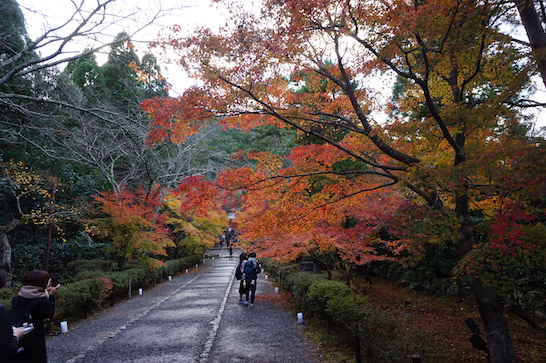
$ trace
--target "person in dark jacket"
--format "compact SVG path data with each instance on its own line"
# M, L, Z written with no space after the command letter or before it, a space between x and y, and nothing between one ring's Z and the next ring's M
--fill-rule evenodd
M12 324L11 316L7 307L1 304L0 305L0 362L6 362L11 356L15 355L19 340L23 337L24 333L23 329L13 329ZM4 272L0 270L0 289L4 287L6 281Z
M16 363L47 363L47 355L45 337L44 319L53 317L55 305L55 294L61 285L52 286L50 277L48 272L43 270L33 270L24 276L22 280L23 285L20 290L17 296L12 299L12 309L24 309L30 306L30 312L34 329L35 338L32 346L25 348L25 350L16 354L11 362Z
M251 308L254 306L256 289L257 287L257 274L260 273L260 266L256 258L256 253L252 252L248 254L248 259L245 265L245 270L246 290L246 301L245 305L248 305L250 303Z
M241 304L245 304L245 300L243 300L243 295L247 294L246 293L247 288L245 279L244 275L245 267L247 260L247 254L243 252L243 253L240 254L239 259L240 260L238 266L237 264L237 269L241 270L242 276L242 277L240 281L239 290L239 303Z

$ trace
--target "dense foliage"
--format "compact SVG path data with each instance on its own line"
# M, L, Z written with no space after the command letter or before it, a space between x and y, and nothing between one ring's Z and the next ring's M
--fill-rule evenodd
M546 252L545 205L546 165L544 136L535 132L526 110L545 107L532 99L537 75L546 79L544 49L546 45L542 1L489 2L440 0L420 1L261 1L260 12L242 11L235 1L224 1L235 17L217 32L202 28L187 37L176 26L158 43L180 54L180 61L200 83L178 97L168 97L169 86L152 52L139 57L129 34L120 32L111 43L64 58L62 71L40 51L49 34L33 42L26 33L23 16L14 0L0 4L0 137L1 189L0 268L10 273L13 268L30 268L22 263L24 254L36 259L33 266L61 270L70 259L88 257L117 261L121 270L127 261L139 261L152 271L166 267L169 259L202 252L214 243L228 222L225 211L236 211L243 238L263 255L290 262L305 256L330 273L337 268L348 281L355 271L385 268L408 285L448 290L452 281L471 291L481 312L493 362L514 362L516 358L502 311L508 306L532 323L532 314L543 311ZM312 309L332 313L331 307L308 300L332 287L323 281L314 287L312 277L294 274L294 294ZM65 43L94 33L87 26L108 12L109 1L99 1L89 17L81 20L82 32L72 32L57 50L62 55ZM95 279L75 288L74 296L101 296L110 284ZM47 256L66 240L67 246L89 243L89 252L60 257L53 251L51 265ZM343 313L336 321L367 311L359 300L335 301ZM522 25L530 42L515 39L511 32ZM108 60L100 66L93 52L108 49ZM349 326L353 332L366 332L362 326ZM35 256L44 244L44 258Z
M203 82L177 98L148 100L142 104L153 119L154 134L148 140L155 143L165 140L181 142L195 133L201 125L221 116L224 127L248 130L265 125L297 131L297 146L284 156L263 151L244 154L256 164L219 174L218 184L238 196L242 211L238 222L247 238L266 255L289 261L308 254L320 262L326 255L348 268L373 261L399 258L408 268L416 265L429 245L446 245L457 252L457 276L469 285L482 314L493 362L512 362L516 360L502 312L501 298L532 288L533 283L523 289L521 275L506 275L506 270L527 271L522 275L533 276L537 263L544 265L546 231L543 224L545 188L544 139L531 133L525 109L544 105L529 101L544 54L535 51L535 44L525 44L513 38L507 24L527 23L521 13L521 2L432 1L410 2L263 1L259 12L241 11L236 2L218 1L233 9L233 21L218 31L203 28L186 37L175 28L163 41L180 54L180 62ZM379 88L392 88L393 97L386 99Z
M137 261L153 270L165 265L165 260L202 253L219 239L228 221L212 186L206 195L194 195L183 187L197 175L213 177L230 163L229 155L248 143L250 136L239 132L221 135L219 126L205 128L185 144L146 145L146 138L151 131L147 114L141 110L139 103L147 98L168 96L169 86L153 53L137 56L130 34L122 32L108 42L76 54L64 48L83 39L97 37L95 25L108 26L103 16L110 11L111 0L99 1L84 18L76 16L55 31L70 30L61 43L55 32L45 29L43 36L33 41L27 34L23 15L16 1L9 0L0 4L0 37L2 62L0 66L0 201L3 213L0 218L0 268L16 281L29 269L40 268L63 273L73 259L96 258L116 261L122 269L127 261ZM105 50L109 56L104 64L99 64L95 52ZM55 50L47 54L46 43ZM192 204L191 212L182 207ZM75 15L82 9L74 8Z

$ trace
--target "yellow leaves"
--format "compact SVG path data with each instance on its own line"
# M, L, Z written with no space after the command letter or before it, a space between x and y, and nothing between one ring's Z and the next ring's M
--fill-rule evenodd
M15 197L19 197L28 195L34 198L50 198L50 192L53 179L46 176L39 172L30 171L28 167L23 162L7 162L1 164L1 175L5 182L4 187L9 188Z
M267 174L275 174L282 166L282 160L281 156L277 154L273 154L269 152L256 152L248 154L249 159L253 159L257 161L256 169Z
M217 241L217 236L223 234L223 228L229 223L226 213L220 209L219 204L213 199L206 203L191 201L192 196L191 193L185 193L190 190L184 187L170 193L166 198L165 206L168 210L169 217L165 223L172 229L174 234L180 238L178 245L190 244L193 246L201 246L205 249L212 246ZM198 214L194 208L186 208L188 204L198 206L201 210ZM196 197L200 199L203 193L197 193ZM199 189L201 184L197 183L193 186Z
M177 225L178 223L178 225L175 231L178 232L182 232L184 235L189 236L196 236L200 233L198 229L192 222L179 219ZM175 220L171 220L172 223Z
M57 203L52 197L52 190L55 188L58 193L62 191L64 186L55 179L42 172L32 171L22 162L8 162L0 164L1 171L0 176L1 181L0 188L5 189L7 193L12 195L14 199L13 205L9 206L18 214L18 218L25 223L32 224L40 228L51 225L57 237L62 238L62 223L72 219L76 213L75 208Z

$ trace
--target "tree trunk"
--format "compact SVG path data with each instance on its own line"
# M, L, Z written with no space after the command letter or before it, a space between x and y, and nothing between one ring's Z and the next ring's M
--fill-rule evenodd
M7 236L4 232L0 232L0 270L4 271L6 276L6 286L10 286L12 277L11 268L11 247L8 240Z
M122 256L118 256L117 259L117 263L118 269L119 271L123 271L125 269L127 260L126 259L126 258Z
M493 288L486 285L480 280L471 274L469 278L471 289L478 307L487 337L489 352L492 363L513 363L517 362L516 356L512 344L502 306L496 293ZM471 251L475 243L472 231L472 226L469 218L468 195L465 191L456 198L456 211L458 215L462 217L461 235L461 239L457 246L457 251L461 258Z
M8 239L7 234L17 227L23 223L17 219L13 219L9 224L0 227L0 270L4 271L6 275L6 286L11 286L12 275L11 266L11 253L12 249Z
M45 254L44 263L44 270L49 271L49 263L51 251L51 247L52 235L53 227L52 216L54 212L55 200L55 195L57 187L57 179L55 176L53 179L50 205L50 209L48 219L49 219L47 235Z
M478 279L470 276L470 285L477 305L479 310L486 334L492 363L513 363L517 362L514 350L512 344L503 310L497 295L493 289L485 285Z
M544 29L540 18L535 8L533 0L514 0L518 10L523 25L530 42L537 65L538 69L543 80L544 85L546 86L546 33Z

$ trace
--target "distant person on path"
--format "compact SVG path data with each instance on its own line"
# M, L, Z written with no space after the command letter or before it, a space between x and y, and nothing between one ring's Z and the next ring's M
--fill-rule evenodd
M248 256L248 260L245 267L246 294L245 292L246 298L245 305L250 304L251 307L254 306L255 296L257 281L257 276L260 272L260 266L256 258L256 253L252 252ZM248 298L250 294L250 299Z
M12 322L10 314L8 308L0 303L0 362L6 362L10 356L15 355L19 340L24 336L24 331L21 329L12 329ZM4 272L0 270L0 289L5 286L6 280Z
M32 346L17 354L9 363L47 363L47 356L45 334L44 319L53 317L55 306L55 295L61 285L51 286L51 279L49 273L43 270L33 270L25 275L22 280L23 285L20 290L17 296L12 299L12 310L30 308L30 312L34 329L35 338Z
M230 243L229 248L229 258L232 259L233 251L233 243Z
M241 276L239 288L239 303L244 305L245 301L243 299L243 295L246 294L247 289L246 287L246 283L244 274L245 268L247 261L247 254L243 252L243 253L240 254L239 258L239 262L236 269L240 272ZM237 271L236 274L237 276Z

